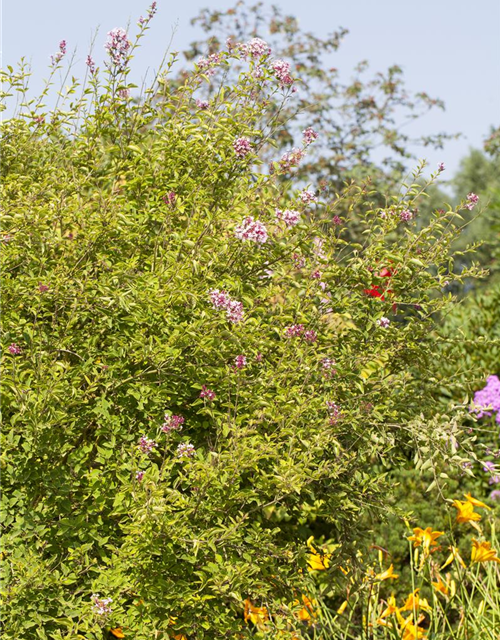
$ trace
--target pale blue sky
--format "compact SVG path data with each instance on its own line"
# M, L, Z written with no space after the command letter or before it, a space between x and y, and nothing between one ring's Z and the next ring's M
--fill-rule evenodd
M444 161L451 175L470 146L479 147L490 126L500 124L500 0L421 0L417 2L405 0L276 0L276 4L297 17L302 27L323 36L342 25L350 31L332 62L346 80L357 61L368 58L373 71L382 70L395 63L403 67L408 87L413 91L425 90L429 95L443 98L448 110L430 114L413 125L415 134L427 134L443 130L464 132L465 139L448 143L442 152L423 150L419 155L427 157L431 165ZM33 69L33 86L36 90L46 75L49 55L56 52L60 40L66 39L69 50L76 48L82 69L92 33L100 26L95 57L101 52L107 30L135 22L140 14L146 15L149 0L65 0L5 0L3 10L3 66L14 63L23 55L31 61ZM188 22L205 6L222 10L234 6L234 0L158 0L158 12L135 64L140 74L159 62L175 27L173 49L182 51L199 34Z

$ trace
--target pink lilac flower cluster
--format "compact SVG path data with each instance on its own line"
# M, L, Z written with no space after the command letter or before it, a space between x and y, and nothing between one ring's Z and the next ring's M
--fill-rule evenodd
M330 424L335 424L339 418L341 414L341 412L340 408L335 402L331 401L327 401L326 403L327 407L330 417Z
M59 45L59 51L55 54L51 56L51 64L54 65L58 64L64 56L66 54L66 50L67 44L65 40L62 40Z
M243 307L242 303L231 298L225 291L221 291L217 289L209 291L209 295L213 306L217 309L225 309L227 318L231 323L239 323L243 318Z
M110 57L113 64L120 69L124 69L128 61L128 56L131 45L129 41L127 32L122 28L115 28L107 34L108 38L106 42L105 47Z
M146 471L141 470L136 472L135 477L138 482L141 482L144 476L145 472Z
M215 392L208 388L207 387L206 385L202 385L202 389L199 396L201 398L206 399L210 401L214 400L216 396Z
M196 106L201 110L205 110L209 108L209 102L205 100L196 99Z
M173 415L165 414L164 418L164 422L161 428L164 433L168 433L174 430L178 431L182 430L182 426L185 422L185 418L179 415Z
M215 53L207 57L208 58L203 57L198 60L197 64L200 70L210 77L214 75L216 71L215 67L220 63L221 59L221 54Z
M256 37L247 42L243 47L242 46L244 54L251 57L255 59L260 59L262 56L271 54L271 49L267 43L260 38Z
M291 64L281 59L277 59L272 64L272 68L274 72L276 77L279 81L282 88L289 86L293 84L294 80L290 72Z
M86 64L89 70L90 74L94 75L96 70L96 66L94 61L90 54L87 56L86 63Z
M309 145L313 142L318 138L318 134L312 127L308 127L302 132L303 134L303 142L305 145Z
M311 191L306 189L301 192L300 192L299 196L301 200L304 204L315 203L319 200L318 199L316 195Z
M479 197L475 194L471 192L467 196L467 203L465 204L465 208L469 210L473 210L479 200Z
M443 172L445 169L445 164L442 162L438 164L438 170L439 172Z
M9 353L13 355L20 355L22 352L21 348L15 343L12 343L8 348Z
M268 233L264 224L258 220L254 220L253 216L247 216L235 230L235 236L240 239L263 244L268 240Z
M495 501L500 502L500 489L496 489L492 491L489 498Z
M317 338L317 333L313 330L306 330L303 335L303 339L310 344L316 342Z
M172 191L171 191L162 197L164 203L173 208L175 206L176 202L176 193Z
M128 99L130 96L130 90L127 88L122 88L124 89L119 89L117 93L120 98L124 99Z
M406 209L402 211L401 211L399 216L401 220L401 221L406 222L410 221L413 217L413 214L411 210L407 209Z
M293 338L301 336L304 332L305 328L303 324L295 324L290 326L285 329L285 336L289 338Z
M41 283L40 282L38 286L38 290L40 293L44 293L48 291L49 290L49 286Z
M389 327L390 323L390 321L389 319L385 317L382 317L376 321L376 323L379 327L384 328L384 329Z
M321 360L321 364L322 370L323 373L328 376L335 375L336 371L335 369L336 361L332 358L326 357Z
M485 387L475 393L473 403L472 412L476 413L477 417L481 418L485 416L490 416L494 413L496 413L496 422L500 424L500 380L498 376L494 375L490 375L487 379L487 382Z
M296 253L295 252L292 256L293 262L294 260L294 265L296 269L301 269L305 266L306 262L305 258Z
M195 448L193 444L189 443L180 443L177 448L177 456L180 458L192 458L195 454Z
M302 149L295 148L290 151L283 154L279 162L281 169L285 171L288 171L293 168L299 166L300 162L305 155L305 151Z
M153 440L149 438L146 436L142 436L139 441L138 446L142 453L148 454L152 452L155 447L157 447L157 443Z
M314 279L320 279L321 277L321 271L318 269L317 269L311 274L311 278Z
M146 18L140 17L138 21L140 25L144 25L146 24L152 19L155 14L157 10L157 3L156 1L151 4L151 5L148 11L147 17Z
M248 138L244 137L239 137L234 141L233 146L236 156L240 158L244 158L247 155L252 151L252 147L250 142Z
M277 219L284 222L287 227L291 228L295 226L299 223L300 219L300 214L298 211L292 210L287 209L283 211L279 209L276 209L275 214Z
M238 355L235 359L234 362L234 366L238 369L242 369L247 365L247 361L246 356L242 355Z
M338 215L334 215L332 219L333 224L334 224L338 226L342 224L342 220L341 219Z
M97 614L102 616L111 614L112 610L111 608L112 598L100 598L99 594L92 594L91 598L92 604L92 608L93 612Z

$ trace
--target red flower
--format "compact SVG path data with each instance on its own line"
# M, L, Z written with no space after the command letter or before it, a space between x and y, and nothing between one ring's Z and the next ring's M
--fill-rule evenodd
M384 294L383 292L379 290L379 286L378 285L374 285L371 289L364 289L364 293L370 297L379 298L382 300L385 300Z

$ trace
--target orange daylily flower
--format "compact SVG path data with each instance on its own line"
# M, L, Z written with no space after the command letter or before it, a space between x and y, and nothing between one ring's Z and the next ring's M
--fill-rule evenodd
M481 520L481 515L474 511L474 507L473 503L469 501L463 502L458 500L454 500L452 504L458 511L456 519L458 523L472 522L476 522Z
M256 625L259 630L263 630L265 628L265 624L269 619L268 612L266 607L255 607L248 597L244 602L245 607L244 610L244 616L245 622L251 621L252 623Z
M401 640L415 640L424 639L426 631L424 628L414 624L411 617L409 617L401 623Z
M432 531L432 527L427 527L425 530L419 527L413 528L413 536L408 536L407 540L413 541L413 545L415 548L422 545L426 557L432 551L431 547L435 547L439 545L436 541L438 537L445 533L441 531Z
M308 556L308 561L307 559L309 565L308 569L309 571L320 570L326 570L330 565L330 559L332 555L328 553L321 553L316 550L312 543L315 537L311 536L307 541L307 545L311 552Z
M419 587L414 592L409 594L405 602L404 606L399 609L401 611L415 611L419 609L431 611L432 609L428 602L426 598L419 598Z
M471 561L472 563L477 562L487 562L492 561L500 563L500 558L496 556L496 550L491 548L491 543L486 541L480 543L474 539L472 540Z
M437 576L437 581L435 582L431 582L432 585L435 590L441 593L446 596L448 596L450 592L449 580L447 578L447 583L444 583L440 575ZM449 576L446 577L449 578Z
M177 634L173 636L173 640L187 640L187 637L183 634Z
M451 546L449 548L451 552L450 555L446 561L440 568L441 570L443 569L450 564L455 560L464 568L466 568L466 565L459 552L457 547Z
M397 579L399 576L399 574L395 574L393 564L391 564L389 568L385 571L381 573L375 575L374 578L375 580L379 580L381 581L389 579Z
M123 632L122 628L118 627L119 628L110 629L110 633L114 636L118 638L125 638L125 634Z

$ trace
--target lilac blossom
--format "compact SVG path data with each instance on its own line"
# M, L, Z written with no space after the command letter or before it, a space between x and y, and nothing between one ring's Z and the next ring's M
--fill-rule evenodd
M227 318L231 323L239 323L243 318L243 307L242 303L231 298L225 291L221 291L217 289L209 291L209 295L214 308L219 309L225 309Z
M335 424L341 415L341 411L339 405L332 401L327 401L326 403L328 411L330 418L330 423L331 425Z
M267 43L263 40L261 38L255 37L245 44L243 48L245 54L255 59L260 59L262 56L271 54L271 49Z
M253 216L247 216L235 230L235 236L240 239L262 244L266 242L268 238L268 233L264 224L258 220L254 220Z
M377 325L382 328L388 328L390 324L390 320L389 319L385 317L382 317L376 321Z
M210 389L205 385L202 385L202 389L199 396L201 398L206 399L210 401L214 400L216 396L215 392Z
M173 208L175 206L176 202L176 193L173 191L171 191L162 197L164 203Z
M118 69L123 70L128 62L128 57L131 44L128 39L128 33L122 28L114 28L106 35L108 36L105 47L112 62Z
M246 366L247 362L246 356L242 355L239 355L235 358L234 363L236 368L238 369L242 369Z
M288 228L292 228L298 224L300 220L300 214L298 211L292 210L287 209L283 211L277 208L275 213L277 220L283 221Z
M408 209L404 209L404 210L400 212L400 216L401 221L406 222L410 221L413 217L413 215L412 211Z
M13 355L20 355L22 352L21 348L15 343L12 343L8 348L9 353Z
M306 330L303 335L304 340L309 343L311 344L317 341L317 333L313 330Z
M201 110L205 110L209 108L209 102L205 100L196 99L196 106Z
M189 443L180 443L177 448L177 456L180 458L192 458L195 454L195 448L193 444Z
M250 141L247 137L239 137L234 141L233 146L235 153L238 158L243 158L251 152L252 148Z
M135 477L138 482L141 482L144 476L145 472L146 471L141 470L136 472Z
M299 166L300 162L306 153L303 149L293 148L292 150L283 154L279 162L281 169L285 171L288 171L293 168Z
M86 64L88 68L91 75L94 75L96 70L96 66L94 61L91 55L89 53L88 57L87 55Z
M51 56L51 65L55 65L59 63L66 53L66 48L67 44L65 40L62 40L59 45L59 51L55 54Z
M479 200L478 196L472 192L467 195L467 203L465 204L465 208L469 210L473 210Z
M445 164L442 162L438 164L438 170L439 172L443 172L445 169Z
M272 68L274 72L276 77L279 81L282 88L293 84L294 80L290 73L290 63L280 59L277 59L272 64Z
M185 418L179 415L173 415L165 414L164 418L164 422L161 428L164 433L168 433L175 430L178 431L182 430L182 426L185 422Z
M138 447L142 453L148 454L152 452L155 447L157 447L157 443L153 440L149 438L146 436L142 436L139 441L138 446Z
M316 195L312 191L305 189L299 194L301 201L305 204L313 203L317 203L318 199Z
M319 134L311 127L308 127L302 132L303 136L303 142L305 145L309 145L317 139Z
M112 602L112 598L100 598L99 594L92 594L91 598L92 604L92 609L95 614L102 616L109 615L112 611L110 606Z
M298 337L303 334L305 328L303 324L295 324L290 326L285 329L285 336L288 338L293 338Z
M490 499L500 502L500 489L496 489L492 491L490 495Z

